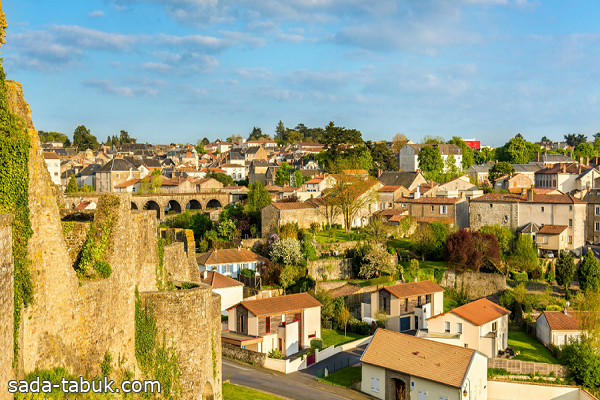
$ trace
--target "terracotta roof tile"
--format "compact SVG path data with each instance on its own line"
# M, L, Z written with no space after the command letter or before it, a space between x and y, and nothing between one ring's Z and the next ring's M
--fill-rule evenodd
M363 169L352 169L350 170L342 170L342 172L346 175L367 175L368 173L369 172Z
M131 179L120 184L113 186L116 188L124 188L135 185L136 184L140 182L140 179Z
M538 233L542 234L546 234L553 235L562 233L566 228L567 230L567 226L553 225L546 225L542 226L538 232Z
M256 300L242 301L240 304L256 316L267 315L280 314L303 309L322 306L320 302L307 293L295 294Z
M587 202L566 194L537 194L538 189L533 189L537 193L533 195L533 200L529 203L558 204L584 204ZM479 197L471 199L471 202L486 202L490 201L497 202L527 202L527 195L506 193L489 193Z
M383 329L378 329L361 358L361 362L400 372L450 386L460 388L469 368L471 361L476 350L433 341Z
M389 292L398 298L403 298L434 293L437 292L442 292L445 290L443 288L432 282L427 280L428 281L413 282L401 284L386 286L380 290L385 290Z
M425 204L455 204L462 201L467 201L460 197L447 198L445 197L421 197L417 199L409 198L402 198L395 201L398 203L404 203Z
M44 159L59 159L58 155L54 152L43 152L43 155Z
M360 286L347 284L343 286L329 291L329 295L333 298L343 297L348 296L357 292L361 290Z
M404 187L401 185L397 186L384 186L379 189L379 192L394 192Z
M243 283L235 280L229 277L214 271L202 271L201 276L206 272L206 278L202 278L200 282L210 285L214 289L238 286L243 286Z
M232 263L257 262L264 262L268 259L257 254L245 249L222 249L218 250L213 250L196 256L197 263L201 265L229 264Z
M480 326L497 319L505 315L510 313L510 311L484 298L454 309L445 313L440 314L430 318L428 320L434 319L449 313L453 313L474 324Z
M567 331L572 330L576 331L580 330L579 327L579 319L577 315L566 314L562 311L543 311L541 314L545 316L551 330L555 331Z
M94 202L92 201L84 201L80 203L73 209L78 210L84 210Z
M282 210L306 209L311 209L316 208L312 203L308 202L288 202L286 203L272 203L271 205L275 206L277 209Z
M401 215L394 215L389 218L388 217L388 222L398 222L407 217L409 216L405 214Z

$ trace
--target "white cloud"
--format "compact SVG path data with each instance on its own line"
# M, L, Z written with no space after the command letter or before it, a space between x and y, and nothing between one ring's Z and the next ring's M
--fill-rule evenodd
M163 63L146 62L141 64L141 67L147 70L164 74L171 72L172 68L171 66Z
M88 17L93 18L100 17L104 17L105 15L105 13L104 12L100 10L95 10L97 11L93 11L88 14Z
M112 81L105 79L89 79L83 82L84 86L97 90L104 93L127 97L153 97L158 94L158 90L148 87L144 87L132 88L128 86L116 86Z
M112 33L96 30L74 25L52 25L49 30L54 33L56 41L66 43L72 46L80 48L110 50L128 51L135 45L146 39L146 35L137 35Z

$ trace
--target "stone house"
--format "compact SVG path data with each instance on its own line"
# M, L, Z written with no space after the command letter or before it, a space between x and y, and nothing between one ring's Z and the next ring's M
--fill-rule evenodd
M485 164L483 165L474 165L470 166L467 170L467 174L468 174L470 178L474 179L481 184L488 181L489 170L492 166L492 164Z
M197 255L196 258L200 272L205 271L209 271L218 272L226 276L236 278L242 269L249 269L254 271L258 274L259 270L259 266L268 260L264 257L243 248L235 249L214 249L202 254Z
M222 332L222 341L258 352L267 353L273 349L278 349L286 356L293 355L302 349L310 347L310 340L321 337L321 303L307 293L289 295L255 300L247 300L229 308L229 332Z
M54 184L59 186L61 185L60 166L60 160L57 154L53 152L43 152L43 157L48 170L50 174L51 179Z
M587 216L585 232L586 232L586 241L596 244L600 243L600 189L590 189L582 199L587 202Z
M267 161L268 155L264 147L260 146L252 146L247 149L244 155L245 157L245 161L263 160Z
M243 290L244 284L227 276L226 276L215 271L211 271L203 270L200 275L201 282L210 286L211 286L213 293L218 293L221 297L221 314L227 316L229 308L243 301Z
M130 180L133 179L140 179L144 178L141 172L130 163L124 159L116 158L107 163L96 171L96 192L100 193L111 192L115 192L115 186Z
M511 175L505 175L500 177L494 181L493 186L495 190L507 190L511 192L520 192L524 189L527 189L532 187L534 183L532 179L520 173L515 173Z
M581 335L581 328L579 324L579 317L575 314L569 314L565 311L543 311L536 320L536 337L547 346L551 345L558 346L568 343L569 340L574 339L578 339Z
M405 197L408 197L410 193L406 188L400 185L401 186L385 186L381 187L378 191L379 195L379 210L393 209L396 201Z
M234 181L237 181L246 179L246 172L245 165L241 165L236 163L228 163L220 165L220 168L224 170L226 174L232 177Z
M394 331L401 332L420 329L427 329L427 318L443 313L443 295L444 289L431 281L420 281L387 286L378 289L372 292L363 294L363 300L361 304L361 319L370 322L374 321L377 311L384 311L388 316L388 328Z
M467 348L475 349L490 358L496 357L499 351L503 351L508 345L508 317L510 311L484 298L454 309L448 312L428 318L428 333L460 334L460 345Z
M487 400L488 396L487 367L487 358L476 350L433 341L383 329L378 329L360 359L362 367L361 391L378 399L387 400L431 399L458 400L470 399Z
M202 178L192 181L192 183L196 185L196 191L201 192L199 191L214 190L219 190L223 188L223 184L219 181L213 178Z
M249 171L248 175L249 183L253 184L257 182L260 182L266 185L269 182L271 185L275 180L273 172L269 172L269 168L278 168L277 164L270 163L265 160L255 160L251 162L249 167ZM269 175L270 181L268 181L267 176L268 171Z
M586 233L587 203L568 194L533 194L533 189L528 189L525 195L519 194L490 193L471 200L470 207L470 224L472 229L477 230L486 225L498 224L508 227L512 230L518 230L531 222L535 222L538 227L543 230L540 236L535 231L529 232L541 251L552 251L556 257L559 249L571 250L580 255L585 242ZM556 240L549 240L549 236L559 235L559 245L562 236L565 246L553 247L557 244ZM544 225L551 227L543 229ZM561 228L566 226L566 230Z
M420 185L425 185L428 183L427 181L421 172L388 171L380 174L377 178L384 186L404 186L407 190L412 191Z
M454 220L459 229L469 228L469 203L464 198L456 197L452 198L436 197L419 197L414 199L408 198L403 198L396 201L396 207L407 208L409 216L417 218L428 218L432 221L439 220Z
M462 171L462 149L454 144L406 144L400 151L398 154L398 164L401 171L408 172L419 171L419 167L418 154L423 147L433 147L439 150L446 170L446 160L451 154L455 159L455 164L458 170Z
M261 212L261 234L263 238L267 238L272 234L277 232L277 227L290 222L297 222L300 229L310 229L310 224L315 221L320 223L325 222L325 217L319 212L318 207L308 201L307 202L285 203L272 203L263 208Z

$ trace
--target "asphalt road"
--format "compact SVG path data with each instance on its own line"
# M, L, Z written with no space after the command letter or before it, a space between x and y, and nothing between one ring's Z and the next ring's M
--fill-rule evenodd
M289 399L304 400L311 400L330 399L334 400L351 399L369 399L369 397L353 390L317 382L315 378L306 374L299 375L298 373L287 375L241 363L235 361L224 357L222 363L222 376L223 381L227 381L227 375L230 374L229 378L231 383L247 387L264 391L282 397Z
M320 362L320 363L311 365L310 367L292 374L290 375L301 374L308 375L316 378L317 372L326 367L329 369L329 373L333 373L333 366L334 362L337 366L338 369L342 362L344 367L354 365L360 362L360 358L365 350L366 345L346 351L339 353Z

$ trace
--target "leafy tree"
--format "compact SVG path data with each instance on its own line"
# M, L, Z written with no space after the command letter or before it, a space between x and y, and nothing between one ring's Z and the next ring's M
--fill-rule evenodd
M401 133L397 133L393 138L392 141L392 151L398 153L408 142L408 140L405 135Z
M444 168L444 164L439 148L432 146L423 146L420 150L418 155L418 159L419 167L425 174L434 174L443 172Z
M283 162L276 172L276 176L275 183L276 185L280 185L289 184L290 180L289 164L287 162Z
M339 175L328 196L327 202L337 208L342 216L346 233L350 232L353 220L360 211L369 207L378 200L378 193L373 188L377 182L375 179L361 179L348 175Z
M478 152L474 152L475 164L477 164L481 165L496 159L496 153L495 149L491 149L487 147L483 147L485 148L481 148Z
M519 135L513 138L502 147L498 148L496 152L499 161L505 161L511 164L526 164L532 159L529 148L528 143Z
M530 235L520 235L515 242L514 247L508 259L508 263L511 269L529 272L534 271L538 264L537 250Z
M83 186L82 191L86 193L94 192L94 190L93 186L87 184Z
M447 175L449 175L450 179L457 177L458 177L459 173L458 167L456 165L456 160L454 156L455 155L449 154L446 159L444 164L444 171L445 171Z
M72 144L69 138L67 137L64 142L63 144L65 148L71 147L72 145Z
M200 144L202 144L204 146L209 145L207 144L211 144L210 143L209 139L205 137L206 138L203 138Z
M515 173L515 169L513 165L507 162L502 161L495 164L489 169L488 176L491 181L495 180L500 177L504 175L510 175Z
M338 326L344 326L345 338L346 336L346 331L347 325L351 317L350 313L347 307L344 306L343 308L339 310L337 317L338 322Z
M205 149L204 145L203 145L201 140L199 140L198 139L197 144L195 147L197 153L200 154L206 154L207 152Z
M264 184L261 182L257 182L254 184L249 184L248 199L248 205L251 211L259 211L272 202L270 194L265 188Z
M73 136L73 142L78 151L83 151L88 149L88 148L95 151L100 147L95 136L91 135L90 130L83 125L76 127Z
M391 151L387 146L385 142L372 143L370 141L366 143L370 151L372 160L372 168L370 168L371 175L377 177L377 170L381 169L387 171L398 171L398 166L397 159Z
M354 169L372 171L373 166L373 162L369 148L363 144L343 151L339 158L331 160L327 163L327 170L332 173L338 173L346 169Z
M335 303L332 298L328 291L319 288L315 293L311 293L314 298L322 304L321 311L321 319L324 321L331 321L335 316Z
M596 388L600 387L600 355L596 349L584 338L566 344L562 346L559 358L562 364L567 365L576 381L581 385L588 388Z
M592 157L594 156L596 152L593 146L590 144L583 142L585 143L580 143L575 149L575 155L573 155L577 158L582 157Z
M282 266L279 264L269 260L259 266L259 270L262 283L265 285L278 285L280 280L280 275L282 271Z
M220 182L225 186L234 185L234 183L233 178L225 173L219 172L209 171L205 174L205 178L212 178Z
M580 287L583 290L597 290L600 286L600 265L594 255L592 251L588 251L583 258L582 262L580 264L578 272Z
M596 153L597 154L599 154L600 152L600 133L596 133L594 136L594 141L593 146Z
M295 187L301 187L304 182L304 178L301 172L301 171L298 170L294 172Z
M412 237L412 244L414 249L422 253L423 257L432 260L439 261L443 260L445 247L447 239L451 232L447 224L435 222L418 230Z
M568 145L572 147L576 148L579 144L587 142L587 136L586 136L582 134L567 134L569 135L564 135L564 138Z
M302 246L301 251L304 257L309 260L313 261L317 260L318 256L317 252L316 245L315 246L316 241L313 236L309 234L305 234L302 241Z
M502 251L509 251L511 244L514 240L514 235L508 227L497 224L492 225L485 225L480 228L478 232L484 233L491 234L495 236L500 246Z
M304 141L321 143L321 140L324 133L324 128L307 128L304 124L300 123L294 129L304 135Z
M543 136L540 142L542 145L546 146L550 146L552 143L552 141L545 136Z
M361 132L354 129L347 129L344 127L339 127L335 126L334 122L332 120L326 127L322 137L321 142L325 145L328 161L334 161L338 159L342 153L342 149L341 146L346 144L355 145L363 143Z
M485 269L489 271L493 271L500 265L500 246L494 235L480 232L472 232L462 229L447 238L445 250L445 259L454 269L466 271L469 268L478 271Z
M226 238L227 240L231 240L234 230L235 232L236 226L235 222L229 219L228 219L221 221L218 226L217 231L220 237Z
M108 134L107 139L104 144L109 147L113 146L112 145L112 140L110 134L109 136Z
M561 251L556 262L555 267L556 280L559 285L564 287L568 290L575 273L575 267L574 258L572 253L568 252Z
M75 193L79 191L79 189L77 185L75 176L72 174L71 173L67 186L65 190L65 193Z
M384 246L378 244L373 246L372 250L367 253L364 258L364 262L361 266L359 275L365 279L369 279L375 276L379 276L383 272L393 275L396 271L395 265L391 263L390 255Z
M291 286L296 282L298 273L297 272L297 268L293 265L285 265L282 270L280 277L280 283L285 292L287 288Z
M286 135L285 137L286 130L284 125L282 121L280 120L275 129L275 140L283 144L286 140Z
M446 141L440 136L427 135L423 137L422 142L422 143L429 144L442 144Z
M190 223L188 229L192 230L197 241L198 240L205 236L206 232L212 230L214 225L212 221L208 216L203 213L199 212L194 214L191 218Z
M302 133L295 130L287 130L286 132L287 142L290 143L294 144L297 142L302 142L304 138L304 136Z
M241 135L237 134L234 134L232 135L226 139L226 142L230 143L237 142L241 142L243 138Z
M472 148L468 146L464 140L458 136L454 136L448 143L450 144L454 144L459 147L462 151L462 165L463 169L467 169L472 166L475 162L475 152Z
M112 137L112 146L119 147L120 147L121 144L118 138L114 134Z
M121 130L120 133L119 140L121 144L132 143L136 143L137 141L137 139L130 137L127 131L123 130Z
M219 216L219 221L221 222L225 220L233 220L236 215L244 212L244 210L243 206L239 203L234 203L236 204L230 204L226 205L222 211Z

